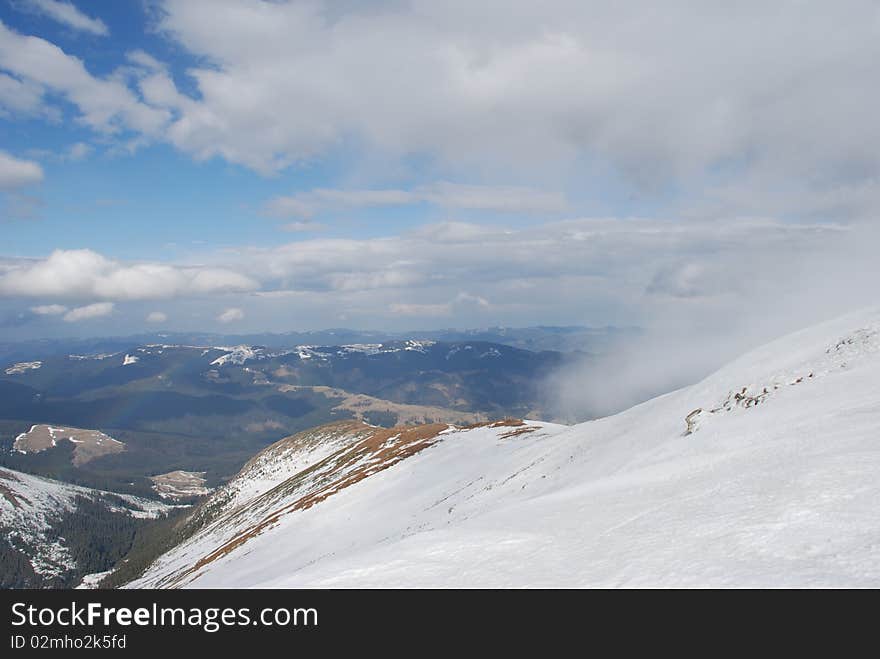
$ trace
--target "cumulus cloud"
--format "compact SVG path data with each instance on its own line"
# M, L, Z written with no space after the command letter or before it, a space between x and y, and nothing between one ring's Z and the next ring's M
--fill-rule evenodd
M147 137L156 137L167 124L171 116L169 109L154 107L142 102L123 80L114 77L102 78L91 75L80 59L66 53L57 46L39 37L21 35L0 22L0 68L33 85L48 89L65 97L78 111L81 122L95 131L107 134L126 129Z
M238 308L227 308L217 316L216 320L221 323L226 324L244 319L245 315L242 309Z
M104 22L96 18L89 17L72 4L61 0L26 0L26 6L48 17L73 29L99 36L105 36L109 34L109 30Z
M133 64L150 71L161 71L165 69L165 66L158 60L147 52L138 49L126 53L126 59Z
M624 8L593 2L391 2L367 9L355 3L252 2L245 0L162 0L158 28L192 57L193 93L180 89L161 62L142 50L128 54L137 75L96 76L79 60L42 38L23 36L0 24L0 96L31 112L47 107L45 89L63 97L76 107L79 120L99 132L130 131L137 143L164 139L199 160L217 156L270 175L350 142L384 158L424 157L442 172L455 168L491 173L523 172L553 178L610 171L649 191L668 186L688 196L685 212L706 216L732 202L727 214L745 214L750 200L769 201L780 207L761 211L782 215L801 210L808 199L841 212L866 214L864 208L845 208L852 189L876 211L876 182L880 173L880 135L875 127L880 101L874 64L880 57L876 28L880 8L869 0L771 5L756 0L729 6L680 2L631 4ZM523 197L518 192L440 187L419 189L320 190L274 199L266 209L279 215L307 217L325 207L434 203L455 208L556 208L561 200L551 194Z
M179 148L202 157L217 155L262 171L274 171L332 148L350 135L389 153L428 153L445 160L539 169L584 157L606 159L635 180L650 182L713 169L740 171L760 164L777 173L790 168L820 176L841 165L877 173L879 137L872 128L880 93L872 83L880 48L876 35L878 6L865 0L772 7L760 2L739 3L735 10L718 5L675 2L617 8L603 3L417 2L387 4L376 10L333 3L254 3L231 0L165 0L161 28L204 63L192 69L200 98L167 103L179 112L168 133Z
M11 115L34 116L41 116L51 120L59 120L60 114L56 109L47 107L44 102L44 90L42 86L30 80L20 80L0 72L0 117Z
M155 324L164 323L169 319L166 313L159 311L154 311L147 314L146 319L145 317L146 322Z
M91 249L76 250L56 250L46 259L19 261L9 264L4 272L0 272L0 295L11 296L67 298L73 299L134 300L156 299L230 292L241 292L256 289L259 284L248 277L224 268L175 266L161 263L140 263L128 264L107 258Z
M203 254L201 265L119 261L90 250L57 250L44 259L8 259L0 264L0 296L44 298L54 301L115 302L176 298L191 299L259 293L264 300L289 294L293 304L314 294L326 307L399 317L417 314L496 320L500 314L520 322L577 322L572 315L601 312L603 321L641 324L659 309L734 309L767 297L771 291L786 295L809 282L809 291L817 290L806 264L849 262L849 270L871 263L872 255L863 252L872 241L859 226L819 223L808 224L757 218L712 221L648 219L583 218L516 228L449 223L427 226L394 236L361 239L311 238L273 247L244 247ZM866 276L847 273L857 282Z
M114 309L114 304L110 302L101 302L75 308L67 312L63 317L65 322L77 322L106 316L112 313Z
M41 182L43 179L43 171L38 163L31 161L19 159L4 151L0 150L0 190L12 190L29 185Z
M52 304L48 305L40 305L29 308L31 312L38 315L59 315L67 312L68 308L67 306L56 304Z

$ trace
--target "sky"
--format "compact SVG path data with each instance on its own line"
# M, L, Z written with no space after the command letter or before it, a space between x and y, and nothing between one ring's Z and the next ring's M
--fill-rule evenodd
M690 2L350 1L138 0L126 1L0 0L0 339L127 334L152 330L251 332L343 327L386 330L539 325L639 325L668 338L649 347L673 355L719 353L876 300L880 155L880 5L872 1Z

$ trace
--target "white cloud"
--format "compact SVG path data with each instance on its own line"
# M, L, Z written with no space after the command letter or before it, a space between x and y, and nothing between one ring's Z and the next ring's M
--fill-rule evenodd
M67 306L56 304L51 304L49 305L42 305L31 307L30 311L35 314L40 315L59 315L67 312L68 308Z
M394 2L369 10L352 3L254 3L238 0L165 0L161 28L203 62L193 70L200 97L187 104L175 103L180 112L169 132L176 146L201 158L217 155L267 173L314 157L351 136L368 147L392 154L428 154L443 162L540 171L565 163L603 161L637 181L650 183L719 170L736 173L761 163L781 177L792 169L826 178L829 171L844 167L877 174L880 137L873 128L880 104L880 90L872 83L880 50L876 34L879 7L866 0L835 3L810 2L774 7L755 1L738 4L735 11L716 4L643 3L622 8L591 2Z
M127 264L107 258L91 250L55 250L47 259L19 261L0 274L0 295L80 299L87 298L109 300L146 300L254 290L259 284L248 277L224 268L175 266L159 263L143 263Z
M16 158L4 151L0 150L0 190L11 190L32 184L38 183L43 180L43 171L39 164L35 162Z
M106 316L112 313L114 309L114 304L109 302L101 302L75 308L66 313L63 318L65 322L77 322Z
M388 3L368 10L356 3L276 3L239 0L163 0L158 29L194 56L192 96L180 90L161 62L141 50L127 54L136 75L93 76L82 61L40 37L25 37L0 24L0 67L10 73L0 80L0 100L9 111L44 113L53 94L62 95L77 108L79 121L102 133L128 131L124 144L138 145L164 139L199 160L216 156L270 174L354 143L369 158L394 164L412 155L455 178L479 171L481 180L580 181L610 171L647 191L708 192L707 207L723 206L727 193L739 204L786 189L777 203L801 211L806 199L845 199L846 191L880 177L880 139L874 118L880 113L880 89L874 82L880 46L876 31L880 9L870 0L819 1L772 6L756 0L737 4L736 12L718 4L641 3L622 9L606 3L464 1ZM495 195L480 187L451 189L443 184L435 188L318 191L274 199L267 209L283 216L308 217L326 207L428 203L455 208L510 210L559 208L561 199L545 191L523 199L514 188ZM868 198L876 214L876 194Z
M393 236L355 240L312 238L272 247L250 247L202 254L204 265L124 263L88 251L62 252L41 260L0 259L0 298L28 296L70 307L177 295L160 307L180 326L217 318L217 322L242 320L246 309L248 324L279 332L288 327L332 327L343 313L354 326L394 327L589 324L668 326L670 333L696 341L699 331L719 341L698 353L719 362L752 342L876 299L880 265L876 258L877 233L868 225L804 224L764 218L732 218L716 221L646 219L585 218L524 227L441 224ZM192 271L224 271L251 284L243 291L217 289L210 293L191 285ZM134 314L119 314L118 325L137 329L153 304ZM158 279L138 267L163 267ZM16 306L16 300L2 300L4 306Z
M465 292L460 292L452 302L452 306L467 307L469 306L480 309L489 309L492 305L483 297Z
M717 279L705 263L693 262L682 262L660 268L646 289L648 293L658 295L667 295L683 298L704 296L713 292L724 290L727 284Z
M159 311L154 311L147 314L146 318L146 322L155 324L164 323L169 319L166 313Z
M542 322L546 317L639 320L638 314L723 311L774 293L783 298L800 286L815 292L835 284L841 299L861 290L855 264L872 273L867 255L850 259L850 253L877 245L863 227L834 228L833 222L856 218L875 224L880 210L880 86L875 85L880 7L864 0L773 5L746 0L734 10L717 3L642 3L620 8L607 3L463 1L388 3L278 3L235 0L166 0L157 15L163 35L194 56L187 88L178 87L164 64L142 50L129 53L123 69L107 74L40 37L24 36L0 24L0 106L8 115L49 116L59 96L79 123L132 148L163 139L197 159L217 157L269 174L328 155L345 161L339 183L270 200L265 210L296 220L284 227L293 232L316 229L307 219L326 211L421 204L439 208L548 213L565 209L564 189L583 208L612 208L635 188L646 197L643 207L675 219L583 219L560 222L500 227L450 221L379 239L310 239L273 247L245 247L207 257L208 264L125 263L86 250L58 251L46 259L9 261L0 271L0 296L31 296L70 304L259 292L300 304L357 317L422 312L436 315L517 313ZM0 153L0 184L10 189L41 180L39 165L6 167ZM227 298L203 300L203 319L225 305L241 305L253 321L257 308ZM848 271L823 283L810 269ZM467 298L451 303L464 290L490 304ZM489 185L498 182L528 182L529 187Z
M790 297L800 286L814 291L837 281L840 300L864 289L858 282L871 279L873 255L861 254L873 240L856 227L783 222L771 219L733 218L719 221L585 218L518 228L447 223L384 238L348 239L311 238L273 247L246 247L203 254L204 264L132 263L111 259L90 250L58 250L44 259L8 259L0 263L0 297L47 298L60 305L180 298L190 309L196 301L205 314L217 315L209 307L222 295L227 309L248 309L248 318L258 313L258 300L286 299L283 309L258 320L276 326L284 313L288 323L307 304L309 316L324 309L378 320L417 315L444 317L481 324L497 322L580 323L584 313L603 322L643 323L645 315L689 308L735 309L773 294ZM815 282L814 270L859 269L860 273ZM237 319L235 310L224 318Z
M806 257L840 242L848 232L838 225L785 223L771 219L734 218L715 221L599 218L562 221L517 229L453 223L429 226L397 236L357 240L345 239L310 239L270 248L245 248L223 255L225 265L262 283L261 291L322 292L330 305L341 296L378 297L380 306L399 315L417 311L411 305L447 305L424 310L432 315L470 313L495 307L496 288L506 288L506 305L519 298L521 308L565 307L574 303L561 292L567 285L588 304L592 295L639 307L655 298L710 299L722 293L746 294L750 283L777 275L788 259L776 254L781 251ZM749 273L756 262L761 262L765 272ZM522 294L530 286L538 286L543 292ZM557 299L552 287L555 281L560 288ZM602 288L594 290L587 280Z
M45 87L63 96L78 109L80 121L92 129L101 133L113 133L123 129L130 130L147 137L156 137L164 129L171 117L169 110L150 106L142 102L123 80L111 77L106 79L99 78L90 74L80 59L67 54L57 46L41 38L21 35L0 23L0 67L20 78L40 87Z
M216 320L221 323L226 324L244 319L245 315L242 309L238 308L227 308L217 316Z
M44 115L48 119L58 119L58 113L47 109L43 101L43 95L44 91L41 85L29 80L20 80L0 72L0 116L11 114L15 115L34 116Z
M136 50L126 53L126 58L132 63L145 69L156 71L164 70L164 66L161 62L151 55L142 50Z
M26 0L28 5L40 13L73 29L99 36L105 36L109 34L109 30L104 22L99 19L87 16L71 3L60 0Z
M419 186L411 190L389 189L364 190L328 189L318 189L290 196L279 196L268 201L265 207L267 214L281 217L288 216L308 218L324 210L347 208L401 206L424 203L451 208L534 213L541 212L558 212L567 209L565 198L560 194L520 187L484 186L439 182L434 184Z

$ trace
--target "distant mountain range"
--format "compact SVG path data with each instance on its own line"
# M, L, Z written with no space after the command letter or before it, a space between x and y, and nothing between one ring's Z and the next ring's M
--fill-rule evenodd
M556 351L537 352L485 341L441 342L430 339L407 339L394 341L325 345L315 343L283 348L251 344L154 343L130 346L121 351L28 353L28 360L0 362L0 449L0 465L103 489L153 496L153 477L175 471L204 472L208 488L221 483L257 451L283 436L332 421L352 419L379 426L426 423L471 423L507 417L546 418L543 382L572 357ZM108 438L100 451L85 454L84 437ZM43 450L12 450L17 439L29 433L26 445ZM112 343L76 347L112 349Z
M538 326L523 328L496 327L479 329L454 329L399 332L361 331L342 328L300 332L245 334L235 335L199 332L155 332L122 337L100 337L85 339L43 339L13 342L0 342L0 362L23 362L54 355L114 353L149 344L204 345L258 345L273 349L288 349L301 345L331 346L408 340L430 340L438 342L457 342L476 341L501 344L533 351L586 352L597 354L605 352L610 344L638 335L641 330L633 327Z

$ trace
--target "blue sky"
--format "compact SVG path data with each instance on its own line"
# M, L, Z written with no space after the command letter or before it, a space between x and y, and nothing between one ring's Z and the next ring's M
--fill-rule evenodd
M477 172L457 172L446 166L431 166L431 153L410 153L396 163L376 163L385 171L364 173L374 156L353 136L295 165L267 173L214 157L202 162L168 144L149 143L128 154L125 143L138 138L137 131L124 131L112 136L99 135L77 124L78 109L62 97L53 106L60 116L52 121L13 114L3 118L5 150L39 160L46 176L39 189L39 204L27 210L41 221L17 223L6 239L6 256L45 256L47 233L58 237L52 247L71 249L87 247L128 259L173 259L182 251L196 251L246 243L267 246L279 242L279 224L263 212L267 199L322 188L347 187L352 179L374 188L409 188L447 178L470 184ZM46 14L40 4L23 0L3 3L0 18L6 26L22 35L35 35L63 49L65 54L82 60L91 75L99 78L116 76L132 51L146 52L160 60L180 90L198 97L198 89L186 72L202 60L159 32L158 6L140 2L84 3L79 13L106 25L107 35L75 29ZM401 207L327 209L319 231L324 235L365 237L387 235L429 221L460 219L461 212L414 202ZM639 206L632 190L608 176L597 177L594 195L581 194L581 205L597 212L624 213ZM517 226L535 221L531 213L470 209L465 215L484 221L502 220ZM84 144L88 155L70 157L70 150ZM566 182L559 181L554 192L565 197Z
M767 7L763 3L642 5L622 11L601 3L391 2L364 3L159 0L120 2L4 0L0 13L0 338L116 334L155 329L278 331L340 326L398 329L410 327L612 323L672 326L697 316L709 327L750 325L787 300L779 318L791 319L866 300L861 252L872 240L880 196L877 117L878 8L871 2ZM809 284L818 259L831 286Z

